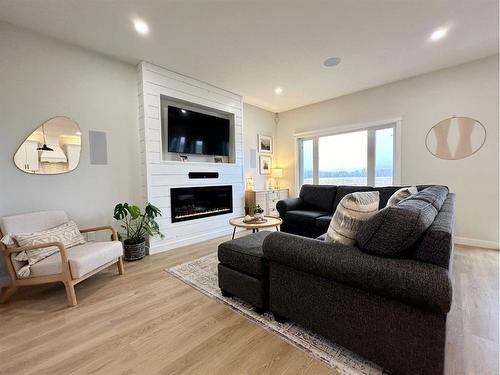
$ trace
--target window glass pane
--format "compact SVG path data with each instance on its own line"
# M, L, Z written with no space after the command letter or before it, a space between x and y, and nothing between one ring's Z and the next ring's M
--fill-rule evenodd
M393 162L394 142L393 138L394 128L389 128L385 129L380 129L375 131L375 186L389 186L393 184Z
M313 140L301 140L300 165L300 184L313 184Z
M367 131L359 131L355 132L322 137L319 138L319 184L345 185L367 185Z

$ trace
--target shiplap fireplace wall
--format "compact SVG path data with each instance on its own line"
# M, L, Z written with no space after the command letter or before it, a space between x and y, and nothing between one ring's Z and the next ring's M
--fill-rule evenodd
M229 217L244 214L243 175L243 121L242 100L241 96L165 69L146 62L142 62L138 65L139 95L139 111L142 175L142 198L144 202L150 202L161 209L163 216L158 220L161 230L165 235L165 239L153 238L150 243L150 254L198 242L230 233L231 229L228 223ZM162 160L161 110L160 99L161 94L170 98L226 112L234 115L233 143L234 147L234 163L219 163L211 162ZM206 186L233 185L233 213L188 221L172 223L170 203L170 189L179 187ZM218 172L219 179L189 179L188 172Z

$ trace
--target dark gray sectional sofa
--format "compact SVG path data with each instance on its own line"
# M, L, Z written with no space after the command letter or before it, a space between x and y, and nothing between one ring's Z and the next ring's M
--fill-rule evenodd
M454 207L455 196L443 186L427 189L391 208L379 211L376 217L360 229L357 246L348 246L307 238L326 231L328 225L318 227L318 217L331 215L341 198L348 192L375 189L370 187L304 186L299 198L279 202L278 209L284 220L283 231L288 230L303 236L280 232L268 234L262 243L263 253L269 268L269 308L277 319L292 320L375 362L394 374L442 374L444 365L446 320L452 299L450 269L453 247ZM379 188L382 208L397 188Z
M298 198L292 198L278 202L276 207L283 222L280 228L281 231L312 238L316 238L326 232L330 223L333 214L339 202L346 195L358 191L379 191L380 195L380 201L379 208L384 208L391 195L401 187L395 186L386 187L352 186L318 185L312 185L304 184L301 189ZM429 185L417 185L419 191L431 186Z

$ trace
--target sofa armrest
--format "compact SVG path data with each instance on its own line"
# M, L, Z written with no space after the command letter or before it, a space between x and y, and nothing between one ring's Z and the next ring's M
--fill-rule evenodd
M446 314L450 310L452 295L452 287L448 271L441 267L409 259L403 259L385 258L364 253L356 247L334 244L280 232L272 232L265 240L263 244L264 255L271 263L275 262L292 268L296 270L311 274L360 289L442 314Z
M90 228L80 229L80 233L85 233L101 231L106 230L110 230L111 232L111 236L114 241L118 240L117 232L116 231L114 227L110 225L107 225L103 226Z
M298 197L299 198L291 198L283 200L278 201L276 205L276 208L279 213L281 218L284 219L284 217L287 211L295 210L301 208L303 204L303 202L302 198Z

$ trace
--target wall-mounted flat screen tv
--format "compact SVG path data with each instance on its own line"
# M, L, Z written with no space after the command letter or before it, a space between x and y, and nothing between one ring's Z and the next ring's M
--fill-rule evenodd
M195 154L225 156L229 156L230 124L230 119L208 114L170 105L169 104L168 109L167 131L168 135L168 152L176 153Z

